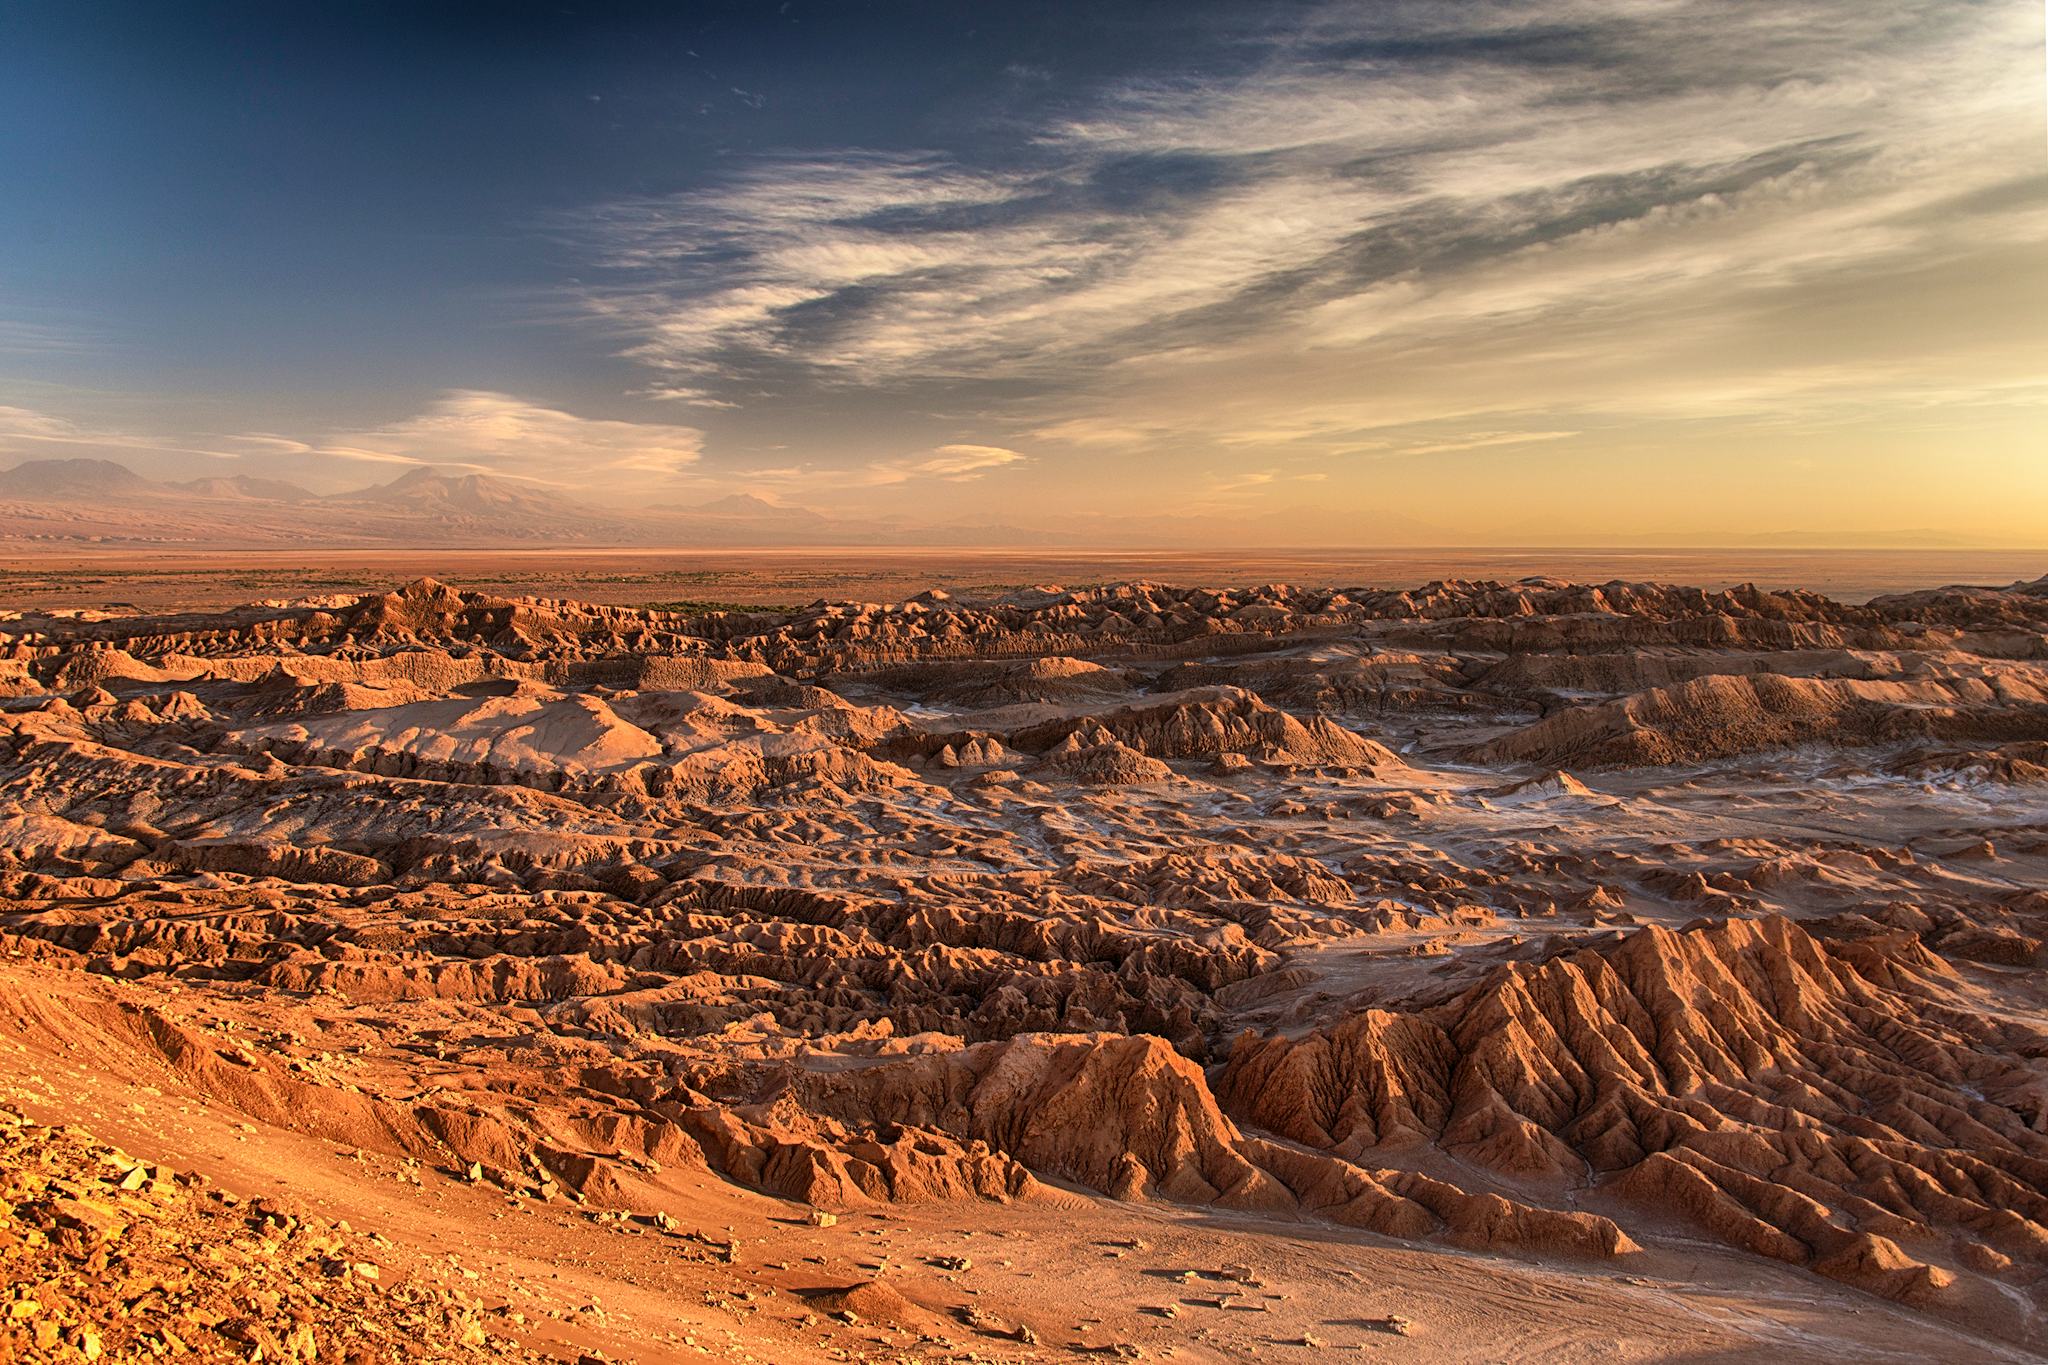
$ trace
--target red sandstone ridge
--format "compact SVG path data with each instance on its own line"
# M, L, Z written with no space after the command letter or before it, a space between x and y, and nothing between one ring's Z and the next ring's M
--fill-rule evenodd
M1782 918L1636 932L1614 948L1582 951L1538 966L1509 965L1446 1005L1412 1012L1368 1011L1305 1037L1242 1040L1217 1085L1225 1108L1284 1137L1358 1161L1408 1158L1429 1149L1494 1172L1511 1186L1596 1189L1760 1254L1799 1263L1886 1295L1974 1313L2000 1312L1997 1289L1957 1277L2048 1264L2048 1196L2041 1183L2048 1140L2009 1106L2038 1084L2033 1061L2048 1044L2048 1033L1950 1008L1916 979L1949 973L1915 943L1832 948ZM1918 1251L1910 1256L1889 1239L1903 1237Z
M1654 689L1601 705L1567 710L1478 751L1491 761L1630 766L1688 763L1805 743L1868 744L1930 738L1979 741L2037 740L2048 733L2048 694L2027 670L2004 670L1982 678L1918 681L1831 681L1773 676L1699 678L1668 689Z

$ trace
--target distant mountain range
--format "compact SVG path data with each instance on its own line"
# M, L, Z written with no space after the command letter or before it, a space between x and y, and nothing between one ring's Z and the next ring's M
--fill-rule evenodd
M256 478L239 475L193 480L164 486L189 492L201 497L294 503L314 501L316 495L287 481Z
M318 494L286 481L239 475L171 482L152 480L113 460L68 459L28 461L0 473L0 544L228 547L432 548L551 545L605 547L1057 547L1107 549L1450 546L1470 542L1446 526L1380 511L1333 504L1194 514L1117 515L1076 511L1048 527L991 519L925 523L901 517L841 516L739 492L697 505L654 505L629 511L595 507L534 483L435 467L413 467L386 482L338 494ZM1643 535L1629 542L1643 545L1862 546L1949 546L1970 542L1930 530L1885 536L1765 531L1734 539ZM1519 545L1585 545L1563 527L1531 526Z
M237 475L173 482L150 480L114 460L34 460L0 472L0 542L238 546L490 546L531 544L694 547L860 546L1181 548L1196 545L1441 543L1449 533L1413 520L1324 508L1297 508L1235 516L1073 514L1051 529L989 519L922 523L901 517L838 516L741 492L696 505L654 505L630 512L594 507L543 487L507 478L428 467L411 468L387 483L325 496L284 481Z
M383 545L643 542L660 529L649 521L599 509L515 480L427 467L413 468L384 484L323 496L289 482L240 475L167 483L148 479L119 463L101 459L33 460L0 472L0 540L49 542L238 545Z
M756 521L768 521L789 524L816 525L829 520L815 510L774 503L755 495L741 493L726 496L687 510L692 515Z

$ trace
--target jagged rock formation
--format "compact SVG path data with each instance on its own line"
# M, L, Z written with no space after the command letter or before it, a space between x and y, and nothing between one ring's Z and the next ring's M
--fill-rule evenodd
M1959 1289L1957 1271L2048 1264L2048 1138L2030 1120L2048 1031L1955 1010L1924 983L1944 984L1950 969L1922 948L1879 939L1834 948L1781 918L1639 931L1612 948L1583 950L1539 965L1505 965L1467 994L1430 1010L1364 1012L1301 1039L1248 1039L1234 1050L1217 1088L1226 1107L1284 1136L1355 1160L1427 1145L1518 1185L1591 1188L1692 1223L1704 1233L1916 1304L1996 1311L1997 1295Z
M697 615L465 593L441 583L193 616L14 617L0 634L0 961L24 1034L81 1054L164 1068L257 1122L434 1163L512 1192L546 1186L595 1209L633 1207L647 1169L688 1170L828 1210L939 1200L1082 1207L1097 1197L1196 1204L1521 1256L1628 1258L1701 1237L2011 1341L2038 1332L2048 1269L2041 965L2047 933L2048 598L2033 585L1838 604L1812 594L1536 581L1373 592L1280 586L1211 592L1148 584Z
M2034 677L2011 671L1980 678L1918 682L1825 681L1774 675L1701 677L1668 689L1657 688L1604 704L1567 710L1478 750L1476 756L1495 762L1577 763L1588 766L1653 766L1689 763L1815 742L1857 746L1912 739L1983 740L2038 740L2048 733L2048 697Z

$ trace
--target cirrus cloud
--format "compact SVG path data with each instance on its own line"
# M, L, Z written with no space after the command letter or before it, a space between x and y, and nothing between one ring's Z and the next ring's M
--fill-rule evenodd
M1028 462L1027 455L1006 448L971 444L950 444L937 447L927 457L873 462L867 468L867 482L881 484L901 483L920 478L932 478L960 482L977 479L996 469Z
M87 424L34 409L0 406L0 454L29 458L109 457L156 477L188 477L195 473L219 474L222 462L260 465L265 476L298 479L327 492L360 484L364 467L448 467L566 488L596 501L623 499L639 491L664 489L701 460L704 436L696 427L584 417L504 393L467 389L444 391L415 414L366 430L308 435L249 432L168 436Z
M313 453L354 460L419 465L445 465L565 486L581 486L593 479L640 481L678 474L701 459L704 433L694 427L582 417L495 391L453 390L443 393L417 415L371 430L339 436L310 446Z
M1344 450L1374 427L1471 421L1473 435L1430 433L1443 452L1541 412L1549 430L1628 403L1668 410L1702 388L1763 396L1784 362L1755 338L1762 316L1787 309L1802 370L1843 376L1843 393L1876 393L1921 366L1960 386L1952 342L1969 327L1856 329L1830 321L1842 280L1957 311L1941 269L2042 272L2048 198L2038 159L2040 13L2025 6L1945 0L1549 0L1448 4L1334 5L1249 39L1255 61L1231 75L1163 72L1078 96L1066 114L1000 139L938 151L862 148L750 158L715 185L601 206L570 225L599 271L574 297L637 361L712 399L850 386L923 395L955 390L994 395L1021 431L1067 432L1085 446L1248 445L1285 422L1331 429ZM1965 368L1998 387L2031 363L2017 348L1972 346ZM1756 397L1737 414L1785 418L1804 399ZM1656 372L1617 361L1654 355Z

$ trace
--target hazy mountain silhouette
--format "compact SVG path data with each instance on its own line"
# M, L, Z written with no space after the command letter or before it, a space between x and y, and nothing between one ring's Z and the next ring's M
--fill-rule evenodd
M132 495L163 487L144 478L120 463L108 460L79 458L28 461L0 473L0 497L58 500Z

